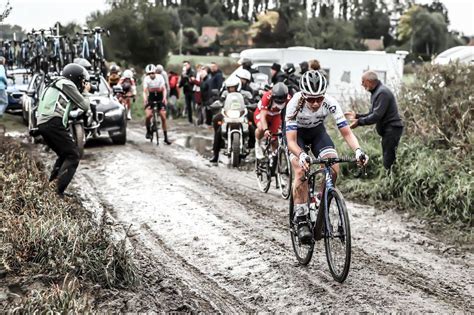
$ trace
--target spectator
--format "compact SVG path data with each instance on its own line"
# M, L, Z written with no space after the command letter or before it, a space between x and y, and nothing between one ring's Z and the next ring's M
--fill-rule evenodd
M210 66L211 75L211 79L210 86L211 90L215 89L220 90L224 81L223 75L221 70L219 69L218 65L214 62L212 62Z
M394 95L378 78L376 73L372 71L366 71L362 77L362 84L365 89L371 93L371 102L372 106L368 114L357 114L352 111L345 113L346 117L351 120L351 129L360 126L376 124L377 133L382 137L383 165L389 173L396 159L396 150L400 140L403 130L403 123L399 114L396 100Z
M193 85L192 81L193 81L195 77L195 73L191 67L190 61L183 61L183 67L182 72L179 84L179 87L183 88L183 92L185 99L185 106L188 118L189 123L193 124L193 110L192 112L194 95L193 90Z
M157 64L159 65L156 65L156 73L162 75L163 79L164 79L167 92L167 95L169 95L170 90L168 74L167 73L164 69L164 68L161 64Z
M201 90L200 86L201 82L200 74L201 74L202 65L198 64L196 66L196 75L193 79L192 81L193 85L194 101L195 106L194 109L196 113L197 119L197 125L201 125L203 122L203 117L201 114L203 113L202 106Z
M206 125L211 126L212 122L212 111L208 108L211 103L211 92L210 83L211 79L210 72L210 68L208 67L203 67L200 72L200 87L202 100L202 104L204 107L205 111L203 111L205 121Z
M285 79L284 73L281 70L281 65L277 63L273 63L273 64L271 67L271 82L273 85L279 82L283 82Z
M169 71L169 75L168 75L170 91L169 96L169 101L168 106L170 110L168 111L167 111L170 118L170 120L174 117L172 116L177 114L177 110L176 105L179 98L179 86L178 88L179 77L177 73L173 71Z
M320 70L321 68L320 63L319 61L315 59L312 59L308 61L310 71L311 70Z
M0 118L2 118L4 113L5 112L8 105L8 100L6 91L8 83L7 78L5 66L6 59L4 57L0 57Z

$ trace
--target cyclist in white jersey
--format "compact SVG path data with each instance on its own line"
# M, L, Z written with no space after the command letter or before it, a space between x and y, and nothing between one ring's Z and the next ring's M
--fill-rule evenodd
M286 133L292 166L294 171L293 196L295 215L294 220L298 225L298 236L303 243L309 242L312 237L307 220L308 207L307 203L308 191L308 183L301 181L309 167L308 155L304 148L309 145L313 154L318 158L338 157L333 142L327 133L324 124L325 117L332 115L341 134L350 148L354 150L357 159L360 163L367 164L368 158L361 149L357 140L346 121L342 110L339 104L333 97L325 95L328 84L327 80L323 72L312 70L304 73L300 79L300 92L296 93L287 105L286 116ZM332 167L332 177L335 184L339 168L337 164Z
M149 139L151 138L151 121L153 114L152 105L156 104L158 108L160 114L164 136L164 142L168 145L172 143L168 140L167 131L166 115L167 93L166 84L162 75L156 73L156 67L152 64L148 64L145 69L147 74L144 79L143 88L143 97L145 105L146 121L146 125L147 131L146 138Z

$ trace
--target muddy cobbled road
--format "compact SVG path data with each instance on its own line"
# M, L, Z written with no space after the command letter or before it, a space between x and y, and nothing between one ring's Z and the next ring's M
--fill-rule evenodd
M175 142L170 146L155 146L145 139L141 128L133 124L129 129L127 145L117 146L103 142L95 143L87 148L73 183L86 203L102 207L116 224L128 232L134 251L147 255L147 271L152 274L155 266L160 268L162 276L179 281L181 290L187 290L190 301L186 311L236 313L260 311L267 312L437 312L443 313L473 312L474 279L472 254L444 244L421 230L417 222L408 219L393 211L383 211L347 201L352 231L352 262L349 276L343 284L336 283L329 273L322 243L317 243L312 262L307 266L299 266L294 256L288 229L288 201L282 199L274 186L265 194L258 192L253 172L247 169L232 169L221 163L217 166L211 164L201 155L209 144L210 132L201 128L179 127L170 133Z

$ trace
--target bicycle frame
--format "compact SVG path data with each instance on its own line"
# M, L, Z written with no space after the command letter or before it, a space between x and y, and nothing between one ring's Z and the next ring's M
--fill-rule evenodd
M316 170L310 170L306 177L308 181L309 189L308 196L309 194L308 203L308 207L314 194L314 184L316 175L322 173L325 177L322 199L314 226L312 226L315 240L319 240L323 237L332 237L332 232L327 228L330 226L329 217L329 211L327 207L330 192L335 189L332 179L331 172L331 166L334 164L344 162L355 162L355 159L349 158L329 158L325 159L311 159L311 168L318 167L321 163L325 166ZM324 221L324 235L318 234Z

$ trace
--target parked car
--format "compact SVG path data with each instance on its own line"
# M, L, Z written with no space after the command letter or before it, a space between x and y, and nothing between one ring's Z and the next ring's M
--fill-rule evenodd
M7 72L7 79L8 83L7 90L8 103L7 112L18 113L22 111L22 104L23 96L31 78L31 74L25 69L15 69Z
M100 76L97 83L97 78L95 79L97 84L98 89L90 97L91 104L96 104L98 114L103 113L103 119L100 123L99 134L107 133L115 144L126 144L126 133L127 121L125 108L113 94L112 90L103 76ZM92 80L93 84L94 80Z

